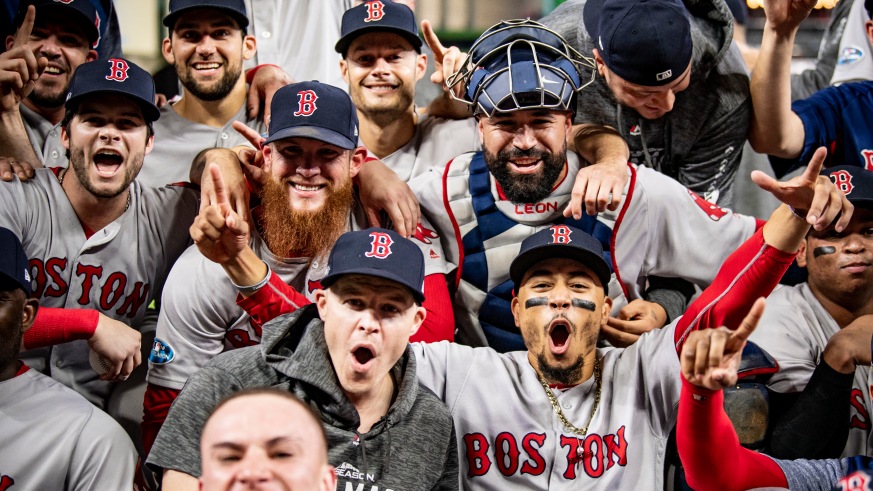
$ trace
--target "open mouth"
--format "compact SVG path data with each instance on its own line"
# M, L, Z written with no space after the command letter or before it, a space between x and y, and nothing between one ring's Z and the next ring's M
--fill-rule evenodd
M374 92L379 93L391 93L395 91L399 88L399 85L387 84L377 84L373 85L369 85L365 86L365 87Z
M192 65L194 69L199 71L206 70L214 70L220 68L221 64L217 62L197 62Z
M549 331L549 342L552 353L557 354L563 354L568 349L570 336L571 332L569 323L564 319L557 319L551 323Z
M537 158L522 158L518 159L514 159L509 162L512 168L516 173L523 174L531 174L537 171L540 167L542 163L542 160Z
M61 68L54 66L48 66L44 69L43 74L56 75L63 73L63 71Z
M119 169L123 162L123 157L117 153L109 151L99 151L93 158L98 174L103 177L112 177Z
M363 371L369 368L369 367L376 357L375 353L371 348L364 346L360 346L352 350L352 355L354 362L354 368L358 371Z
M298 194L307 195L311 195L320 191L328 186L325 184L306 184L289 182L289 184Z

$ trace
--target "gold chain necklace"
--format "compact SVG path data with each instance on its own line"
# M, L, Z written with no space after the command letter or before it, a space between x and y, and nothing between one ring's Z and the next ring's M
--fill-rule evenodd
M588 429L598 408L601 397L601 389L602 385L600 361L595 354L594 373L596 388L596 398L587 424L581 429L572 424L566 417L561 409L556 397L541 374L538 374L539 380L544 389L549 400L558 418L567 430L579 436L580 443L577 447L577 462L581 460L585 454L583 447L582 440L587 434Z

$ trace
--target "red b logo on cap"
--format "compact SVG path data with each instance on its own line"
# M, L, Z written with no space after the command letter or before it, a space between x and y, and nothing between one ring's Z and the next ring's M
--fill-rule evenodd
M110 70L110 74L105 77L108 80L123 82L128 78L128 72L129 66L125 60L114 58L108 60L111 65Z
M552 234L553 243L560 244L566 244L571 242L572 240L570 236L572 230L568 227L563 225L557 225L551 227L553 235Z
M317 108L315 103L318 97L314 91L310 90L306 90L298 92L298 110L292 114L295 116L309 116L313 114Z
M372 240L371 245L371 250L364 255L367 257L371 257L381 259L388 257L392 253L391 246L393 243L393 239L388 234L380 232L371 232L370 236Z
M366 3L367 11L368 16L363 20L366 22L378 21L382 19L384 15L384 4L380 1L375 1Z
M853 191L854 187L852 183L852 175L848 171L844 170L839 170L830 174L830 178L838 188L841 191L846 195L848 195Z

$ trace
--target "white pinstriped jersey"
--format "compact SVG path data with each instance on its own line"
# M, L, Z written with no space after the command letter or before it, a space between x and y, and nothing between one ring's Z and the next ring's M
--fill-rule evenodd
M88 238L72 206L51 169L37 169L33 179L24 183L17 180L0 183L0 226L8 228L18 235L30 260L34 295L43 307L96 309L107 316L138 328L155 293L160 290L172 264L190 242L188 229L198 211L199 192L179 187L149 188L132 182L130 207L117 219ZM75 390L101 408L112 384L100 380L88 362L89 347L81 340L29 352L21 358L30 366L46 373Z
M728 255L755 231L755 219L730 212L705 201L674 180L647 167L628 165L629 179L619 211L599 213L597 220L613 229L610 251L616 273L610 286L610 296L623 295L629 300L641 298L648 276L681 277L704 288L709 284ZM568 176L556 186L551 195L538 203L517 204L501 199L496 182L491 175L491 194L500 213L519 224L485 242L488 271L487 286L488 292L509 279L509 264L517 254L524 239L559 219L570 198L575 176L580 166L577 154L568 153ZM479 225L470 190L470 164L475 154L468 153L451 160L442 177L433 171L428 177L432 182L419 198L422 208L443 238L443 246L448 260L457 266L462 259L461 239ZM485 338L478 321L479 310L487 293L462 279L454 299L455 313L460 338L474 345L485 345ZM617 301L616 309L624 304Z
M189 377L216 355L224 351L261 343L261 329L242 308L235 303L237 291L221 266L202 256L196 246L192 246L180 257L169 276L162 298L162 306L158 321L155 346L149 361L148 382L180 391ZM313 301L314 291L321 288L320 279L327 275L327 261L329 250L320 258L283 258L272 253L258 234L254 232L251 244L254 251L285 282ZM417 238L414 242L420 247L425 257L425 274L446 273L448 269L438 240L425 242ZM367 227L361 206L355 206L356 213L351 215L348 230L360 230ZM429 227L426 221L422 227Z
M0 426L3 435L0 447L0 490L20 491L71 490L132 490L137 457L133 443L117 422L76 393L54 380L30 368L23 373L0 383Z
M768 297L766 310L750 339L771 354L779 364L779 371L771 376L768 386L776 392L785 393L801 392L808 382L830 338L840 330L839 326L812 293L806 282L792 287L780 286ZM870 455L873 450L873 433L871 429L871 412L872 408L870 390L873 386L868 367L857 367L855 372L850 402L850 428L848 440L842 455L846 457L857 455Z
M680 391L679 364L674 343L675 322L669 326L648 333L627 349L597 349L603 367L601 400L588 428L587 436L580 439L563 428L525 352L498 353L489 348L474 348L445 342L411 345L416 356L418 379L447 404L455 422L459 450L461 489L492 490L522 489L651 490L663 490L663 468L667 439L675 421ZM596 385L592 377L584 383L562 392L552 389L566 418L577 427L584 427L590 418L596 394ZM580 445L588 455L577 461L577 449Z

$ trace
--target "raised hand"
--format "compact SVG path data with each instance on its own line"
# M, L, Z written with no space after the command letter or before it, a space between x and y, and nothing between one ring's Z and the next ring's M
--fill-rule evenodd
M712 390L719 390L735 384L743 350L747 339L755 329L764 311L765 303L764 298L758 298L736 331L732 331L724 327L697 330L690 334L683 346L680 358L680 367L683 377L692 384Z
M835 225L837 232L842 231L848 224L854 209L852 205L828 177L819 175L827 153L825 147L821 147L816 150L802 175L793 178L785 182L780 182L768 175L760 171L753 171L751 175L752 181L765 191L769 192L783 203L793 208L798 214L805 215L807 222L817 230L824 230L839 214L839 219Z
M202 254L213 262L224 264L235 258L246 248L249 238L249 224L235 212L231 206L230 199L219 167L215 163L210 163L207 168L212 180L214 193L203 193L201 200L201 210L189 230L192 238Z
M767 0L763 5L767 24L776 31L786 34L791 32L798 28L799 24L805 19L816 5L817 0Z
M661 305L640 299L635 299L621 309L617 318L610 316L607 321L607 325L601 329L606 338L613 346L626 347L636 342L642 334L663 327L666 323L667 313Z
M35 20L36 12L34 6L29 6L27 12L21 25L15 34L13 43L10 49L0 55L0 111L5 112L16 110L21 100L28 96L35 86L36 81L49 62L46 58L37 56L37 52L28 46Z
M248 91L246 107L247 107L247 117L252 120L257 118L261 113L261 108L263 108L263 120L265 124L269 125L271 114L271 105L272 99L276 91L282 87L289 84L294 83L294 79L282 69L274 65L261 65L257 70Z
M435 33L429 21L423 20L421 23L422 34L427 44L434 53L435 70L431 77L431 81L440 86L447 91L450 89L446 86L446 80L454 73L460 69L465 58L463 54L457 47L453 46L447 48L442 45ZM460 97L463 89L459 84L455 89L455 95Z
M234 121L232 124L233 128L241 135L247 139L254 149L238 147L237 153L241 162L242 169L251 186L253 191L259 192L263 185L266 179L264 155L261 149L266 139L259 134L258 132L239 121Z

